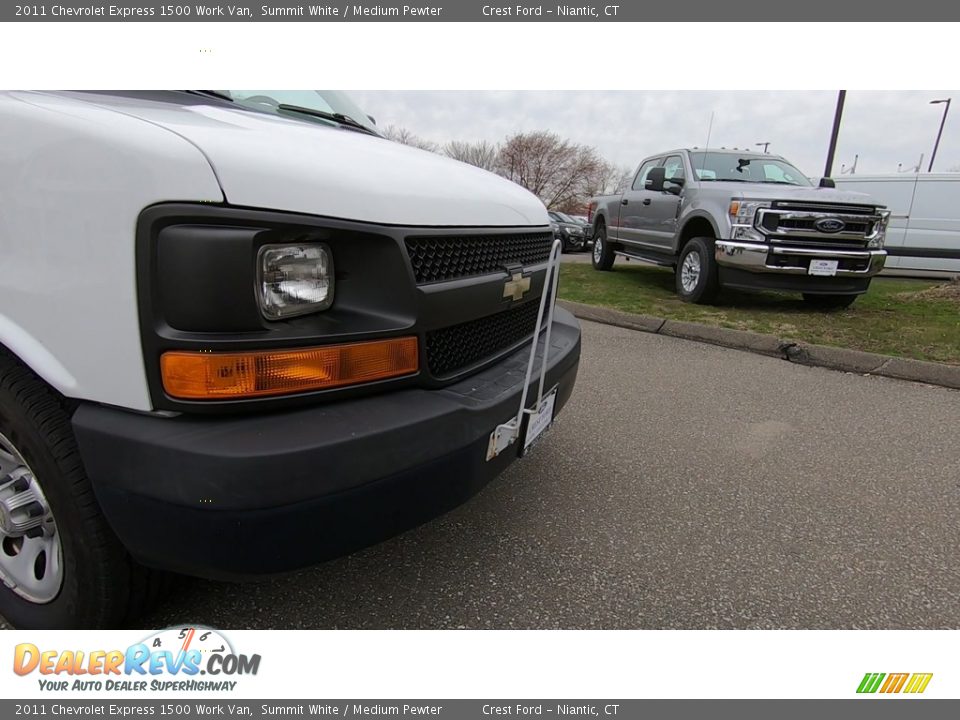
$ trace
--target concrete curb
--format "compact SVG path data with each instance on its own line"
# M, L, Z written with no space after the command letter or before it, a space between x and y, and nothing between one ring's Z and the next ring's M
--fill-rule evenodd
M629 313L607 308L561 300L557 302L579 318L624 328L712 344L779 358L799 364L829 368L840 371L882 376L956 389L960 389L960 366L895 357L855 350L783 340L775 336L690 322L669 320L653 316Z

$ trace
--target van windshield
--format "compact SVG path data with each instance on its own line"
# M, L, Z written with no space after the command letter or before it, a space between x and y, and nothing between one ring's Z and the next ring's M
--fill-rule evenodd
M702 181L725 181L795 185L808 187L812 184L801 171L783 160L772 156L756 155L740 155L731 153L691 152L690 156L691 162L698 179Z
M280 106L292 106L333 115L342 115L376 133L375 125L364 111L360 109L348 95L340 91L324 90L216 90L217 95L221 95L237 104L254 109L282 114L289 117ZM332 120L325 120L319 117L302 115L316 121L337 124Z

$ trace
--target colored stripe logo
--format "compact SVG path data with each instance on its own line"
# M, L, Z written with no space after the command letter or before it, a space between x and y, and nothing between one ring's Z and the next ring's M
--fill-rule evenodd
M888 694L904 693L909 694L918 694L923 693L933 677L933 673L871 673L867 672L864 676L856 691L859 694L871 694L875 693Z

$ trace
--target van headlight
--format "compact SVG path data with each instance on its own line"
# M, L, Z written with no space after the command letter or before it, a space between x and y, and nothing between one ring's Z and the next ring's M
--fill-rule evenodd
M262 314L269 320L279 320L324 310L331 306L334 296L334 268L332 255L328 246L323 243L300 243L296 244L272 244L261 247L258 253L257 295Z

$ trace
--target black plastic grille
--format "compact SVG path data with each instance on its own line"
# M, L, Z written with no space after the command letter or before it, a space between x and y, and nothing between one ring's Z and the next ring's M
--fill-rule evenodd
M512 264L527 266L544 262L548 259L553 239L552 232L531 234L480 235L423 237L407 237L405 241L417 284L422 284L487 274L503 270L505 266Z
M444 377L489 358L531 336L534 330L540 302L535 300L499 313L427 333L426 342L427 363L432 375L436 377Z
M779 267L799 267L809 270L811 258L804 256L778 255L772 255L768 257L768 265ZM863 272L867 270L870 263L870 259L850 258L838 259L838 269L842 270Z

